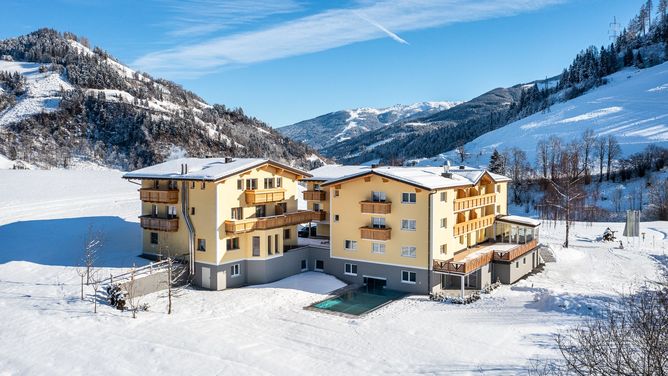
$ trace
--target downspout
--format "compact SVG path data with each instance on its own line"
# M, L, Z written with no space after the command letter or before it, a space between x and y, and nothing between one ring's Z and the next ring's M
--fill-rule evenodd
M432 291L431 288L432 266L433 263L432 258L432 250L433 244L432 233L433 213L433 209L432 200L435 193L433 190L429 195L429 209L428 232L428 262L427 269L428 273L427 277L428 285L428 295L431 295Z
M181 186L181 204L182 214L188 228L189 234L188 250L189 252L189 267L190 277L194 276L195 270L194 265L195 257L194 253L195 245L194 247L195 237L195 230L190 218L189 213L189 194L188 181L184 180ZM187 175L187 164L184 169L182 165L182 169Z

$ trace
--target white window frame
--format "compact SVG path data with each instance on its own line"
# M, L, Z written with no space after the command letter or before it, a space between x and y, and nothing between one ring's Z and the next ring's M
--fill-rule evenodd
M412 258L416 258L416 256L417 250L415 246L402 246L401 249L401 256L403 257ZM412 253L411 251L412 249Z
M405 270L401 270L401 283L410 284L416 284L417 280L417 276L416 272L409 271ZM406 281L404 278L404 273L408 273L408 278ZM410 277L411 275L415 275L414 276L415 281L410 281L411 278Z
M351 240L344 240L344 249L349 251L353 251L357 250L357 241ZM349 246L350 244L350 248Z
M401 222L401 230L404 231L416 231L416 220L412 219L402 219ZM412 223L412 229L410 225L410 224Z
M382 229L387 228L387 226L386 221L384 217L372 217L372 228L377 228Z
M440 201L443 202L447 202L447 192L445 191L440 193Z
M412 192L405 192L403 193L402 194L402 204L416 204L417 196L417 194ZM408 195L408 200L405 199L405 195ZM411 202L411 198L413 199Z
M383 243L381 243L373 242L372 245L371 253L374 254L385 254L386 249L386 245Z
M385 192L379 191L372 191L372 202L387 202L387 196Z
M443 218L441 218L440 223L440 227L443 228L447 228L447 218L445 217Z
M448 254L447 253L447 244L441 244L439 248L441 256L442 255Z
M240 264L233 264L231 267L231 278L235 278L239 276L240 276Z
M357 264L347 263L345 263L344 266L344 274L346 275L357 276L357 272L358 268Z

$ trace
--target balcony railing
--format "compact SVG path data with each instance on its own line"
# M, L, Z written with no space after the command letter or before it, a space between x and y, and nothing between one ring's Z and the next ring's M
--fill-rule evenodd
M140 199L145 202L160 203L174 204L178 202L178 189L157 189L143 188L139 190L140 194Z
M365 227L361 227L360 230L362 239L373 240L385 241L391 239L391 228L379 228Z
M326 199L326 193L327 192L323 191L308 190L303 192L303 194L304 200L311 201L325 201Z
M496 193L491 193L478 196L469 197L465 198L459 198L454 200L454 210L455 212L477 208L483 207L489 205L496 204Z
M270 189L245 190L245 199L247 204L259 204L275 202L284 200L285 196L285 189L281 188L274 188Z
M433 260L433 270L439 272L467 274L491 262L493 258L493 253L492 250L473 255L459 261L455 261L449 260L450 261Z
M470 232L485 228L490 226L493 224L495 216L493 215L490 215L479 218L460 223L455 224L453 230L454 236L458 236L466 234Z
M494 261L502 261L509 262L531 251L537 247L538 243L537 239L534 239L525 244L520 244L513 248L509 250L499 251L494 250Z
M361 208L361 213L372 214L391 214L391 202L383 202L365 201L360 202Z
M260 230L264 230L299 224L321 219L322 212L306 211L298 211L296 212L283 214L281 215L247 219L241 220L225 220L225 232L232 234L236 234Z
M168 218L149 216L140 216L140 224L143 229L150 230L172 232L178 231L178 218Z

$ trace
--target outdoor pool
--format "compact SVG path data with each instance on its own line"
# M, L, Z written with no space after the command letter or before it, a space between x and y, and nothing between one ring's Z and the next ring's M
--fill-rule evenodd
M366 287L362 287L356 290L346 292L336 297L332 298L313 304L312 307L325 310L358 316L378 308L392 301L408 295L402 292L382 288L372 289Z

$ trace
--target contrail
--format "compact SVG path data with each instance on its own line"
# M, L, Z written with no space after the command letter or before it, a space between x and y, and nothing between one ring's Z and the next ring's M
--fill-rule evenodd
M405 40L400 37L396 34L383 26L377 22L365 16L359 12L354 12L356 15L382 31L386 34L391 38L399 43L409 45L409 43Z

